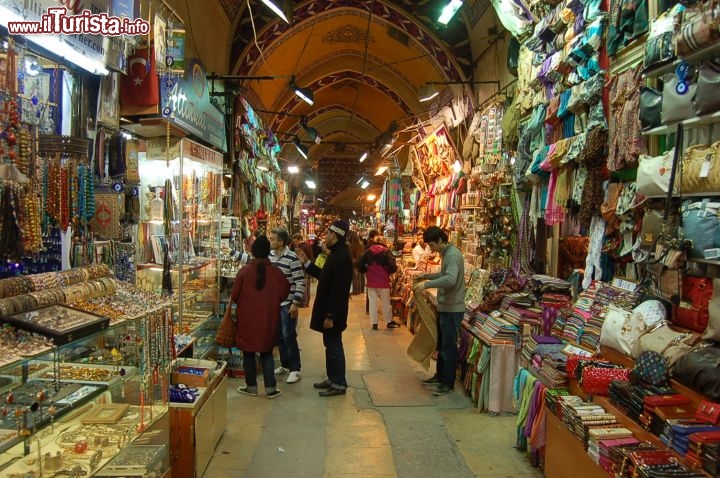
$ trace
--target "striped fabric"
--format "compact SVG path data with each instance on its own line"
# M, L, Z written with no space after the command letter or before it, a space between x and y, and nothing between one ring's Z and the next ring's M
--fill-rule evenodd
M278 256L276 251L272 250L269 258L273 264L281 270L290 283L290 292L288 298L282 302L281 306L285 306L295 302L299 304L303 304L305 295L305 281L304 270L296 254L286 247L282 254Z

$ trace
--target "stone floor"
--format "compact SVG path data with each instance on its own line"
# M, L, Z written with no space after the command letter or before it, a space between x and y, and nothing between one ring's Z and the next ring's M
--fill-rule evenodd
M380 316L380 330L372 330L365 311L365 294L351 297L349 325L344 337L349 388L346 396L320 398L311 383L324 379L325 366L321 334L308 330L310 308L301 309L298 328L302 365L302 381L287 385L283 376L278 383L283 395L275 400L267 400L262 394L252 397L238 394L235 389L244 383L243 379L230 379L228 390L228 419L225 432L204 475L208 477L272 477L283 476L317 478L364 477L541 477L542 473L530 466L526 454L514 448L515 416L497 417L477 413L458 385L453 393L437 398L422 389L432 400L418 400L425 406L374 406L362 375L379 373L426 378L429 374L404 354L413 336L406 328L386 329Z

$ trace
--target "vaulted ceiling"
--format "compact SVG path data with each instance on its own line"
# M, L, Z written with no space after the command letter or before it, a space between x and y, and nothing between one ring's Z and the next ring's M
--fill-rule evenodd
M438 105L418 102L418 90L428 82L461 82L474 80L475 63L469 31L489 9L489 0L468 1L446 27L436 21L447 0L333 0L285 1L284 7L289 25L258 0L218 0L230 24L227 75L274 77L266 80L240 79L239 88L255 109L282 113L260 113L266 123L285 143L279 157L288 162L299 162L307 174L315 175L320 187L318 195L328 202L384 160L377 151L361 164L358 159L362 153L372 147L393 123L398 126L394 145L406 144L416 134L412 126L418 118L428 119L428 109ZM295 95L289 85L291 76L297 85L314 91L314 105L307 104ZM296 134L309 149L309 158L304 162L290 141ZM313 143L300 124L300 117L305 117L308 125L316 129L322 139L320 144ZM397 154L398 163L405 164L408 148L402 148ZM194 5L191 14L201 10Z

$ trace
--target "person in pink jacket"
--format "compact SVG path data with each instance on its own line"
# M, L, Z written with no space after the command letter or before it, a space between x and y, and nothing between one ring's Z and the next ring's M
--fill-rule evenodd
M359 260L359 271L366 274L367 291L369 303L369 312L373 330L378 330L378 300L380 300L387 329L401 326L393 320L390 295L390 283L389 276L397 270L395 258L390 250L379 241L383 238L374 230L369 233L368 240L369 246Z

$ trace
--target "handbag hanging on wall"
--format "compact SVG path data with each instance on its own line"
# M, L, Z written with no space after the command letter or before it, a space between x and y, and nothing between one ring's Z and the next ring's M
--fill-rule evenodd
M698 72L698 77L697 86L693 102L695 113L698 116L710 114L720 110L720 94L718 94L720 86L720 66L717 62L705 61L701 66Z
M675 307L672 320L673 324L696 332L703 333L707 327L709 318L709 304L713 296L713 283L711 279L707 278L689 277L683 277L682 284L682 295L679 305Z
M683 123L678 123L676 133L675 146L668 190L666 197L660 236L651 251L651 255L646 262L646 270L651 280L651 293L660 296L676 305L678 304L681 296L682 277L685 264L685 244L682 239L668 233L670 219L671 215L673 190L676 178L677 166L683 142L684 132ZM678 216L678 228L682 228L682 216Z

